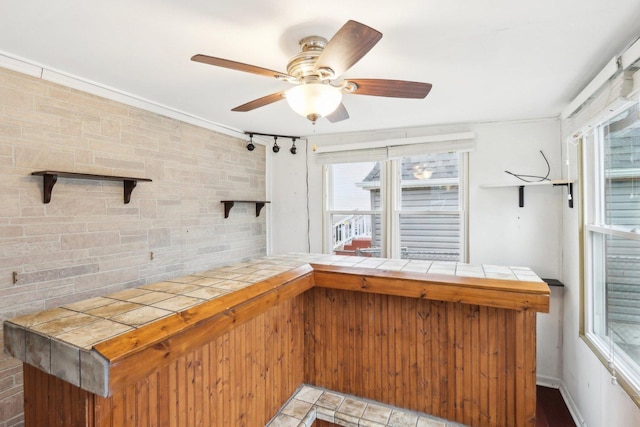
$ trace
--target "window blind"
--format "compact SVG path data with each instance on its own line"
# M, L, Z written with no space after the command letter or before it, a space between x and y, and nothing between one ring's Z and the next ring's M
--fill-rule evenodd
M318 164L331 164L381 161L415 155L451 152L466 152L475 150L475 134L471 132L453 134L416 137L343 145L321 147L315 155L315 159Z
M319 164L334 164L349 163L372 162L383 161L387 159L387 147L383 147L379 148L363 149L318 153L316 155L316 162Z
M388 158L390 159L399 158L416 155L452 152L466 152L473 151L475 147L475 143L473 139L465 139L461 140L441 141L435 142L431 142L420 144L404 145L392 146L388 148Z

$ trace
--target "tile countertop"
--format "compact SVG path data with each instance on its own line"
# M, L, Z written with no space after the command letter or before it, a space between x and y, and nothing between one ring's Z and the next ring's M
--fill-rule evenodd
M39 369L93 393L104 396L108 395L108 362L93 347L98 344L137 328L148 326L158 320L296 268L309 264L316 264L376 269L380 270L531 282L543 282L530 268L488 265L472 265L463 263L415 260L402 260L332 255L296 254L287 254L276 256L267 256L161 282L124 290L104 297L97 297L41 312L14 318L4 322L4 339L6 351L11 355Z

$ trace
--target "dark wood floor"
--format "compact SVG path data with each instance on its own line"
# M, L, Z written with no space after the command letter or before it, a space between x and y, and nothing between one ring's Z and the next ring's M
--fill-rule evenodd
M547 387L537 386L537 400L536 423L536 427L576 427L576 426L560 393L559 390ZM338 425L318 420L314 423L314 427L322 427L336 426Z
M576 427L576 426L564 401L559 390L547 387L537 386L537 399L536 422L536 427Z

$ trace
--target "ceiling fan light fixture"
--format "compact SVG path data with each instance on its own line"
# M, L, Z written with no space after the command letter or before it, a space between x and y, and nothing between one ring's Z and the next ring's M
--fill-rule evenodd
M328 84L322 83L306 83L294 87L286 91L286 99L290 107L297 113L305 117L314 122L319 118L331 114L340 104L342 100L342 92L337 88Z

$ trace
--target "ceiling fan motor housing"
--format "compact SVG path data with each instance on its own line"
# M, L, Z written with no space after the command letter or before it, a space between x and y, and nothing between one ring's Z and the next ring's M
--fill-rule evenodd
M333 78L333 72L329 69L316 70L315 65L316 61L326 46L328 42L325 38L318 36L308 36L299 41L301 52L292 57L287 65L287 73L296 78L299 83L317 82Z

